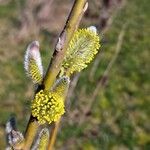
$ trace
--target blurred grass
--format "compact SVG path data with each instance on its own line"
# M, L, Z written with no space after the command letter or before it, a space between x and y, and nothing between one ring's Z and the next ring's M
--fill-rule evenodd
M89 75L92 65L82 73L79 82L75 91L74 90L75 95L72 99L72 104L69 109L69 113L75 113L74 118L68 117L73 115L67 114L64 116L62 128L60 131L56 145L56 149L62 149L62 147L71 150L77 149L86 150L97 150L101 149L106 150L124 150L128 149L145 150L150 150L150 121L149 117L150 111L150 79L149 72L150 56L149 52L150 48L150 17L149 0L135 0L131 1L128 1L125 7L115 18L112 26L103 39L102 49L104 54L94 76L94 81L89 81ZM18 13L16 1L12 1L6 5L0 7L0 71L0 85L1 83L0 93L0 149L3 149L5 141L4 136L4 126L10 115L14 113L17 117L19 128L24 131L29 115L30 109L29 105L33 95L33 86L27 78L24 72L23 65L23 57L26 45L32 40L32 36L18 45L15 41L15 33L17 33L16 26L18 26L17 21ZM81 111L88 102L88 99L93 92L99 78L103 73L114 54L117 39L122 27L128 21L128 26L126 30L124 39L120 54L111 71L108 78L109 80L105 88L101 90L92 108L90 115L86 117L84 123L80 125L78 121L80 118ZM42 48L42 55L45 68L48 64L52 51L49 48L49 42L52 35L48 32L42 32L38 40L40 40ZM83 23L85 27L87 25Z

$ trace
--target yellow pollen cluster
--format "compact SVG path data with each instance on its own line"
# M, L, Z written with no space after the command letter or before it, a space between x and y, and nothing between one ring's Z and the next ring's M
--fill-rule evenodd
M42 90L36 94L35 98L32 102L31 109L32 107L32 115L37 118L40 124L49 123L49 124L54 121L54 122L58 120L61 116L62 115L63 115L65 111L64 108L64 102L63 98L59 96L56 92L45 92Z
M42 76L40 71L34 59L30 59L29 64L29 73L32 79L35 83L40 83L42 80Z
M98 34L88 29L78 29L73 36L68 48L67 51L65 58L62 65L63 69L67 76L69 76L74 72L78 71L79 73L82 69L86 68L88 63L90 63L98 51L100 47L100 43L99 45L100 40Z

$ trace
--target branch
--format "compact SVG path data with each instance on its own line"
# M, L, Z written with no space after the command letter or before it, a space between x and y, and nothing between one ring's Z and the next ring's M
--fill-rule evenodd
M61 67L61 62L62 64L67 48L69 43L71 39L73 34L78 27L79 24L82 17L88 6L88 3L86 3L86 0L75 0L74 4L68 18L66 22L66 24L60 35L56 44L52 59L51 59L45 78L43 79L42 86L39 86L37 91L36 92L40 90L40 89L49 90L50 90L59 72ZM38 128L39 126L39 125L36 118L34 118L31 114L30 119L26 130L25 137L25 143L24 150L29 150L32 144ZM56 134L54 131L52 134L50 137L50 143L53 143L49 145L49 146L51 150L55 142L51 142L51 139L56 139L52 137L57 134L57 130L56 128L55 130L55 125L53 129L55 131L56 130Z
M38 122L37 122L36 118L35 118L31 115L29 120L25 134L25 138L24 149L22 150L29 150L32 144L34 139L39 126Z
M54 124L53 124L50 138L48 146L48 150L52 150L54 146L56 139L58 131L60 124L61 119L60 119Z
M53 56L47 71L46 75L44 79L43 84L45 88L45 90L49 90L53 84L60 70L61 64L63 62L64 56L66 52L68 45L71 39L73 34L78 27L79 24L82 17L88 6L88 3L86 3L86 0L75 0L75 1L69 16L68 18L65 26L59 37L55 47L55 52L54 50Z
M88 6L88 3L86 3L86 0L75 0L74 4L71 11L66 23L66 24L61 34L56 45L55 50L54 52L52 61L49 66L46 76L44 80L45 89L49 89L53 84L53 81L54 83L56 77L60 70L61 64L62 62L67 49L67 47L75 31L78 27L81 19ZM60 120L58 120L54 125L52 128L52 133L51 131L50 139L48 147L48 150L52 150L55 142L58 130L60 124Z

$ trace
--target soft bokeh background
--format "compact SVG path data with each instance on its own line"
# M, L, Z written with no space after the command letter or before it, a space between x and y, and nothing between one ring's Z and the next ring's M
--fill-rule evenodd
M121 150L150 150L150 68L150 15L150 0L104 0L107 3L103 3L102 0L89 0L89 7L81 23L81 27L86 27L92 25L97 26L101 35L102 43L101 51L87 69L75 77L68 98L66 106L67 111L63 118L61 127L55 147L58 150ZM55 42L64 24L74 0L0 0L0 150L3 150L5 145L5 135L4 131L6 122L12 114L17 117L18 128L24 132L30 113L30 102L34 93L34 88L32 82L25 76L23 65L23 59L25 50L28 43L34 40L40 40L41 52L45 70L48 65L50 56L51 56ZM117 43L121 43L118 54L116 54L116 47ZM124 36L118 41L118 36L124 31ZM114 62L109 70L108 66L114 58ZM74 85L76 85L74 92L71 92ZM105 71L108 73L104 76Z

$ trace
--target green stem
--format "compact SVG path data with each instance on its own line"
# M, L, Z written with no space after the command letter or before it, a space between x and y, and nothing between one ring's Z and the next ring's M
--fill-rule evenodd
M81 19L88 6L88 3L86 3L86 0L75 0L74 4L71 11L66 23L66 24L59 38L64 42L62 46L58 52L57 47L58 42L56 45L55 52L54 50L53 58L50 64L46 75L44 81L45 89L50 89L53 84L60 70L61 64L63 60L69 43L75 31L78 27ZM48 150L52 150L54 146L56 140L57 134L59 128L60 122L61 119L57 121L52 128L51 132L50 137L48 148Z
M38 121L37 123L36 118L32 117L32 115L31 115L27 128L27 130L25 134L25 141L23 150L29 150L35 137L37 130L39 126Z
M49 90L53 84L59 72L61 67L61 62L62 64L67 48L69 43L71 39L73 34L78 27L78 26L80 22L81 18L83 15L87 7L86 0L75 0L75 1L69 16L66 22L66 24L58 39L53 56L47 71L46 75L44 79L43 84L44 85L46 90Z
M48 150L52 150L54 146L56 139L59 127L61 119L60 121L60 119L53 125L51 131L52 129L50 139L48 146Z
M83 15L86 10L88 5L86 2L86 0L75 0L74 4L67 20L64 28L60 35L56 44L52 59L51 59L46 75L43 80L42 87L39 87L39 89L50 90L60 70L61 66L63 60L69 43L71 39L73 34L78 27L78 26ZM29 150L32 144L36 134L37 130L39 126L36 119L31 115L26 131L25 136L25 142L24 149L22 150ZM51 142L51 136L50 137L50 143L54 143L55 142ZM50 146L53 147L53 146L54 145ZM57 135L57 130L56 133ZM53 137L53 133L52 135Z

